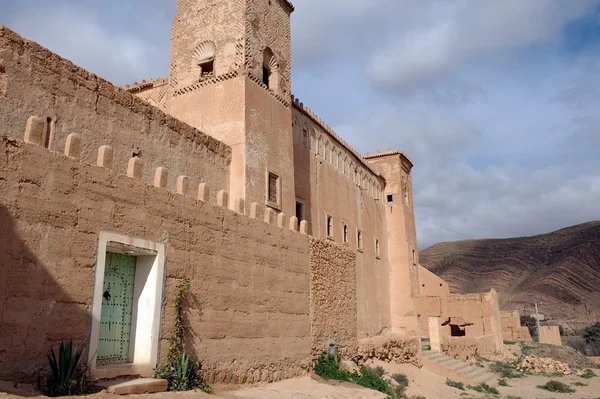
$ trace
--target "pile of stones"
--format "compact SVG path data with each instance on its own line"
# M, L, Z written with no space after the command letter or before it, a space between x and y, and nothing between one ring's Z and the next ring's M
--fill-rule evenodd
M554 374L559 373L565 375L571 374L570 368L568 364L555 360L551 358L542 358L534 356L527 356L522 360L521 368L529 370L532 374Z

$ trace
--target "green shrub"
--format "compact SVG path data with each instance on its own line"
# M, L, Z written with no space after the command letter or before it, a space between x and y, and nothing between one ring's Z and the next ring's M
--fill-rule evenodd
M578 386L588 386L588 384L582 382L576 381L578 382L574 382L573 385Z
M517 363L500 362L496 362L490 365L490 370L495 373L499 374L503 378L521 378L525 375L517 370Z
M505 379L499 379L498 381L498 385L501 386L505 387L509 386L509 385Z
M597 377L597 374L593 371L590 369L586 369L582 375L580 377L585 379L589 379L595 377Z
M559 381L555 380L552 380L547 382L547 383L543 385L537 386L538 388L547 390L551 392L566 393L571 393L576 391L568 385Z
M423 345L422 348L423 351L431 351L431 347L430 344L425 344L427 345Z
M465 389L464 383L461 382L448 379L446 381L446 385L448 385L448 386L462 390L466 390Z
M483 393L487 393L495 395L499 395L499 391L496 388L491 386L486 383L482 383L476 386L469 386L469 388L478 392Z
M523 398L519 396L509 395L505 398L508 399L521 399Z
M51 373L48 378L42 378L39 384L40 389L48 396L64 396L77 395L85 393L89 390L91 380L88 368L81 364L83 348L77 347L73 348L72 341L66 342L60 341L58 351L58 359L52 347L47 355Z
M370 368L363 365L360 369L360 376L357 378L356 383L364 387L379 391L379 392L388 393L388 383L382 378L382 374L379 373L379 370Z
M331 380L354 382L358 379L358 374L339 369L337 362L334 356L332 355L321 354L318 359L315 367L314 372L318 375L326 379Z
M211 389L204 380L200 362L193 360L191 356L185 351L185 335L189 327L184 319L183 302L190 289L190 280L186 278L179 287L175 300L175 317L171 340L168 349L168 362L164 363L158 364L154 371L154 377L168 380L168 391L186 391L196 389L200 389L205 392L210 393Z
M513 345L517 343L517 341L504 340L503 343L506 345Z
M407 388L409 384L409 381L405 374L394 374L393 373L392 378L399 386L404 386L402 387Z

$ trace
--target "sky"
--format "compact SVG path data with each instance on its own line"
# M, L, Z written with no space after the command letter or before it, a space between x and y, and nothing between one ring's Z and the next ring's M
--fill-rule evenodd
M413 162L413 188L419 247L423 249L438 242L475 238L498 238L539 234L600 218L600 0L296 0L292 21L292 91L361 154L391 149L404 150ZM0 2L0 23L119 86L148 78L168 77L170 27L176 6L176 0L6 0Z

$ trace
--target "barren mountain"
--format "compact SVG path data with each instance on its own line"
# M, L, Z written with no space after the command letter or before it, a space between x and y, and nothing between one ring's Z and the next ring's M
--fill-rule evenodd
M453 293L469 293L485 291L493 288L498 291L502 310L518 309L524 314L534 313L533 303L538 302L541 314L559 321L600 321L600 221L595 221L566 228L551 233L534 236L504 239L488 239L447 242L436 244L420 252L420 261L422 265L447 280Z

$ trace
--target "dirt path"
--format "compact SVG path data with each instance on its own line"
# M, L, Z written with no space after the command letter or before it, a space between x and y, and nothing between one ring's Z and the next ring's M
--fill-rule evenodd
M485 395L469 389L463 391L446 385L446 379L427 370L404 364L391 364L375 361L371 366L382 366L391 374L398 373L405 374L410 382L407 392L409 397L419 396L429 399L447 399L494 398L505 399L509 398L534 399L567 398L571 399L600 398L600 377L585 379L574 375L559 377L528 376L518 379L507 379L509 387L498 387L500 395ZM384 399L386 396L378 392L366 389L352 384L324 381L318 378L306 376L276 383L253 387L240 387L234 391L232 386L222 387L215 386L216 394L209 395L199 392L167 393L151 395L135 395L134 399L199 399L203 398L242 399L351 399ZM536 387L545 383L551 379L555 379L565 383L574 388L577 392L569 394L549 392ZM0 391L8 391L19 395L0 393L0 399L18 399L24 396L32 396L30 390L22 389L14 390L12 384L0 383ZM120 397L102 392L84 397L86 399L116 399ZM576 381L588 386L576 386Z

